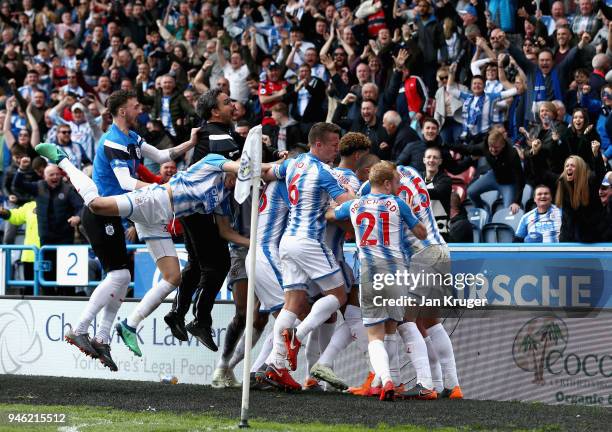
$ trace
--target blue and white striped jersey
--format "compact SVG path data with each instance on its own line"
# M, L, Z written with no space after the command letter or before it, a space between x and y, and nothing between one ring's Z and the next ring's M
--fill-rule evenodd
M222 167L229 160L218 154L210 154L189 167L186 171L180 171L171 178L169 182L173 196L173 204L176 217L186 216L197 212L207 214L212 213L220 205L224 206L222 214L230 214L228 197L230 193L224 186L225 176Z
M327 245L332 251L337 261L344 260L344 253L343 248L345 236L345 231L335 224L331 223L332 224L327 224L325 241ZM332 172L342 186L349 186L356 192L360 189L361 184L355 173L351 169L337 167L332 169Z
M257 236L257 246L263 248L278 248L282 235L285 230L287 224L289 212L289 199L285 182L281 181L274 181L267 184L260 196Z
M405 255L403 250L405 229L411 229L419 222L408 205L397 196L389 195L368 193L360 198L346 202L335 209L335 216L337 220L345 220L350 218L355 230L356 242L359 252L360 263L373 267L377 266L380 262L403 263ZM390 264L389 271L400 270L392 268L395 264Z
M112 124L109 129L100 139L95 155L93 167L93 179L97 186L100 196L107 196L118 195L128 192L122 189L113 170L116 167L128 167L132 177L137 178L136 172L139 165L142 161L141 146L146 142L135 132L130 130L127 135L120 130L115 124Z
M325 164L315 156L310 153L305 153L296 158L287 160L273 169L277 178L285 180L287 187L290 204L289 222L285 234L291 236L295 236L313 239L319 241L323 241L323 236L326 223L324 215L328 205L330 197L334 199L346 192L334 176L330 167Z
M439 232L434 214L430 206L431 202L426 186L425 182L416 170L411 167L405 166L398 166L397 169L400 175L400 188L398 193L399 197L407 203L415 215L425 226L427 230L427 236L425 240L420 240L414 236L410 230L405 229L405 250L411 253L414 253L426 247L433 245L445 245L446 243Z
M551 205L547 212L543 214L539 213L536 208L523 215L520 221L516 232L516 236L524 239L529 233L536 232L542 234L543 240L542 238L543 243L558 243L562 219L562 210L555 205Z

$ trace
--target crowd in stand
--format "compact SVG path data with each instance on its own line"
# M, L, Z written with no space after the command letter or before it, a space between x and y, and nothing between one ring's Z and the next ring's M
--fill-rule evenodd
M220 0L121 1L113 0L6 0L0 3L0 137L4 202L0 215L5 220L3 244L15 243L17 225L26 224L25 244L68 244L85 240L78 231L81 202L57 168L38 157L32 148L42 141L60 144L76 166L89 173L98 140L111 122L104 101L117 89L135 91L142 106L138 133L158 149L168 149L188 139L191 128L201 124L197 104L199 95L212 88L221 88L234 102L234 133L244 139L252 126L263 124L265 160L272 161L284 150L307 151L307 133L314 123L327 120L347 131L364 133L377 157L419 169L437 206L438 224L449 242L491 241L479 231L499 213L516 222L511 227L513 241L612 241L612 210L608 175L612 153L612 8L602 1L450 0L437 1L279 0L264 1ZM147 159L139 174L147 182L162 182L188 165L189 157L160 166ZM126 222L126 237L137 243L134 229ZM25 252L21 261L32 263L33 257ZM26 266L26 279L33 271L30 264Z

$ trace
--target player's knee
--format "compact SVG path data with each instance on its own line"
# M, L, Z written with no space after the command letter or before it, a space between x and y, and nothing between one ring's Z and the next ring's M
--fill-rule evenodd
M170 274L166 275L164 275L164 279L174 287L178 287L181 281L181 276L180 272L171 272Z
M107 275L107 277L114 281L115 283L128 286L131 280L131 275L129 270L127 269L121 269L117 270L114 270L110 271Z

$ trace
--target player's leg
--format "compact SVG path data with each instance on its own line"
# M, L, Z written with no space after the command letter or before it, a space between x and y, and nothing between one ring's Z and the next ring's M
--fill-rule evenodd
M360 345L359 350L366 353L368 349L367 333L365 327L363 326L358 296L359 295L358 286L354 285L349 293L347 303L344 309L344 321L336 327L333 335L328 345L321 355L318 362L310 371L312 375L329 383L333 386L339 389L344 390L348 388L345 382L336 375L333 370L333 363L337 356L355 339Z
M267 324L269 316L269 313L260 311L259 307L259 302L256 301L253 320L253 328L251 349L257 344ZM240 339L228 364L228 371L233 371L238 364L244 359L245 351L246 347L245 346L246 330Z
M110 354L110 330L118 310L127 292L131 277L128 269L129 263L123 227L119 218L111 218L95 215L85 208L83 212L82 223L85 234L101 262L106 275L104 279L96 288L87 303L76 326L66 336L67 341L93 357L98 357L103 364L113 370L117 368ZM88 329L96 315L102 310L103 314L99 329L94 339L89 342Z
M463 397L459 384L456 367L452 343L446 330L442 325L440 320L436 318L424 318L423 321L428 337L431 341L431 346L432 350L438 358L442 376L444 389L441 394L441 397L448 397L454 399L459 399Z
M98 190L93 180L81 171L70 162L66 153L58 146L54 144L43 143L36 146L35 150L42 156L46 157L52 163L56 164L66 172L76 190L82 197L86 206L88 206L91 202L93 200L99 197Z
M287 349L283 333L286 329L294 326L302 312L303 306L307 302L306 283L302 283L285 288L284 304L275 321L273 329L273 346L272 351L268 359L268 368L266 371L266 378L272 383L280 388L288 390L297 390L301 389L301 385L292 378L287 368L286 362L287 354ZM283 281L285 278L286 271L283 270ZM286 263L283 261L283 269L286 267Z
M182 341L187 341L188 337L185 325L185 316L189 310L194 294L199 285L201 274L199 263L197 259L197 250L193 244L193 236L189 227L187 220L195 215L190 215L180 219L182 225L184 230L184 243L188 256L188 260L181 273L181 281L177 289L170 312L163 318L175 338Z
M176 252L175 246L170 238L158 238L146 240L148 250L155 262L162 275L162 279L146 293L130 316L120 323L116 325L116 329L124 342L133 353L138 356L142 355L141 351L138 345L138 338L137 331L138 325L158 307L172 291L174 291L180 282L180 267Z
M389 359L389 355L386 349L384 341L385 337L391 333L395 334L396 326L392 320L371 325L367 327L368 338L369 342L368 346L369 356L376 375L380 377L382 382L382 388L380 396L380 400L393 400L394 396L395 388L391 375Z
M239 279L230 279L228 286L231 287L235 306L235 313L231 321L227 326L222 354L218 362L213 375L212 386L216 388L230 387L233 384L237 384L235 378L231 380L227 379L226 374L228 371L229 362L240 339L245 328L246 318L247 294L248 280L242 277ZM234 255L232 258L232 266L230 270L230 278L237 273L237 261ZM245 271L244 276L247 276Z
M433 389L439 394L444 390L443 382L443 378L442 371L438 356L435 349L433 345L430 337L427 333L426 328L423 322L423 318L419 317L416 322L418 328L425 341L426 345L430 368L432 376Z

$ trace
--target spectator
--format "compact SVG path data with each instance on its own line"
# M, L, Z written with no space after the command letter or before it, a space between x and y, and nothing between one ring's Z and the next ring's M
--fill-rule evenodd
M552 203L552 196L551 189L545 185L537 185L534 191L534 201L537 207L522 216L515 234L517 240L526 241L527 236L531 236L535 233L541 237L543 243L558 243L561 229L561 210Z
M584 242L588 243L608 241L612 238L610 233L611 227L606 220L602 203L599 197L598 190L605 176L609 183L612 179L612 172L605 173L602 169L592 172L588 168L585 162L578 156L573 155L566 160L563 172L559 179L555 200L555 204L562 209L562 222L559 242Z
M22 158L19 168L16 173L13 182L14 187L23 189L35 197L38 226L38 233L41 245L74 244L75 229L80 223L80 212L83 206L83 202L72 186L62 180L61 170L56 165L50 165L45 168L44 179L34 182L26 180L25 175L29 162ZM58 292L51 288L45 290L44 294L55 293L62 295L74 295L74 288L59 287ZM47 280L54 280L55 267L44 275ZM55 252L51 251L45 258L55 262Z
M382 125L386 132L383 142L380 143L380 147L383 151L390 147L391 155L391 160L398 160L399 156L402 152L406 145L419 140L419 136L415 130L411 128L409 122L403 122L399 114L395 111L388 111L383 115Z
M84 103L76 102L74 98L70 96L66 96L53 108L50 110L49 115L55 124L59 126L65 126L62 130L68 130L70 134L69 138L72 142L77 143L82 147L85 156L89 161L93 160L94 152L94 147L102 133L98 125L88 109L86 107ZM70 106L71 120L64 119L64 109ZM59 145L66 145L65 140ZM83 101L87 104L87 98Z
M595 164L604 164L600 148L600 138L595 128L589 124L589 118L587 110L580 108L576 108L573 113L571 125L561 137L561 148L566 148L570 155L578 155L586 162L592 172L596 170Z
M392 150L387 146L381 149L380 145L383 141L385 136L385 130L382 125L378 120L376 116L377 109L376 102L372 100L365 100L361 103L360 118L352 122L346 117L349 103L354 103L357 97L350 92L341 103L339 103L333 118L333 122L346 130L363 133L369 139L372 144L372 152L377 155L382 159L389 159Z
M271 110L272 117L275 123L275 126L271 126L270 141L272 148L278 151L292 151L301 141L302 136L298 122L288 115L288 108L286 104L281 102L273 106Z
M472 225L468 219L467 213L465 209L461 204L461 199L456 192L451 192L450 199L450 216L448 237L447 241L450 243L471 243L474 241Z
M456 63L450 69L449 80L447 84L447 91L452 95L463 100L463 129L462 136L467 143L474 145L479 145L484 139L492 124L493 106L495 102L503 98L514 96L517 92L516 88L512 88L499 93L486 93L484 90L484 80L482 76L477 75L472 77L471 92L462 92L455 84L454 75L456 71Z
M598 17L593 5L593 0L579 0L579 7L574 17L572 24L572 30L575 34L579 35L586 33L593 37L602 25L601 21Z
M443 233L447 233L450 216L450 203L452 188L452 182L449 176L444 173L440 168L442 164L442 153L439 147L428 147L424 154L423 161L425 169L421 174L425 182L431 201L431 205L439 228L441 228Z
M156 88L154 97L143 93L141 84L144 78L140 76L136 77L138 99L140 103L152 106L152 111L151 113L154 118L160 118L163 124L175 143L185 142L190 130L191 119L195 114L193 107L187 101L181 91L176 88L176 81L174 77L170 75L164 75L161 80L161 89Z
M435 108L434 117L441 126L440 134L444 142L450 144L458 143L463 129L463 116L462 118L463 103L461 99L454 96L448 92L446 85L448 81L450 72L448 66L443 66L438 69L437 76L438 88L435 94ZM460 84L458 86L460 91L467 92L467 88Z
M521 198L524 185L524 177L520 159L515 149L507 143L504 133L498 128L492 130L487 139L487 146L484 147L484 156L486 160L491 168L468 187L468 196L475 205L480 208L484 208L485 205L480 195L485 192L495 190L501 193L503 201L504 208L508 208L512 214L516 213L520 207Z
M327 115L326 102L326 87L324 82L319 78L311 75L311 69L309 65L305 63L300 66L298 70L298 82L287 86L284 100L288 103L292 105L291 116L296 120L300 122L301 136L306 137L311 126L317 122L324 121ZM303 143L307 140L302 139Z
M269 63L266 75L266 80L259 85L259 100L264 114L263 125L270 124L275 124L271 116L270 109L284 98L287 93L286 89L287 85L286 81L281 80L281 66L273 61Z
M24 246L33 246L37 248L41 248L40 238L38 232L38 227L35 201L30 201L17 208L7 209L0 206L0 218L6 220L10 226L17 227L25 224L25 235L23 243ZM20 260L23 265L24 279L30 281L34 279L34 268L35 256L33 250L26 249L21 252ZM33 287L24 287L22 295L33 295ZM5 241L4 244L10 244Z

